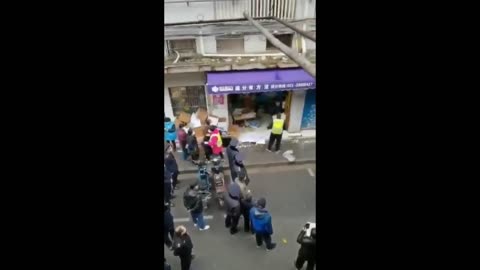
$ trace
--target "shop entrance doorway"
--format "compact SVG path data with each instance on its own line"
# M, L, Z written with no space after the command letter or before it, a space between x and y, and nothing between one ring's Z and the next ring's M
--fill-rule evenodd
M261 144L267 142L270 135L269 125L273 122L273 118L277 113L281 113L288 127L288 123L290 112L291 98L292 94L291 91L280 91L276 92L266 92L243 94L230 94L227 96L228 104L228 111L231 124L240 126L239 142L252 142Z

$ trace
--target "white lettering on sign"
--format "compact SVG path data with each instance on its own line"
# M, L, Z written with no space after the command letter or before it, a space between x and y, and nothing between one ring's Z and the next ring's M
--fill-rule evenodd
M240 91L240 86L235 86L235 91Z
M212 91L216 93L216 91L217 93L219 89L217 88L219 87L214 86L211 88Z
M232 91L234 90L233 86L220 86L219 88L221 93L222 92Z
M267 84L265 84L264 87L264 89L268 90L269 89L269 85Z
M276 85L275 84L271 84L270 87L271 89L275 89L276 87Z
M248 88L249 90L253 90L254 86L253 85L249 85Z
M293 83L288 83L290 84L286 84L287 89L288 88L290 88L294 87L294 84Z
M261 89L261 85L256 85L256 90L260 90Z
M301 83L297 83L296 82L295 87L309 87L313 85L313 83L311 82L299 82Z
M242 87L242 91L243 89L244 91L247 90L247 86L245 85L243 85Z

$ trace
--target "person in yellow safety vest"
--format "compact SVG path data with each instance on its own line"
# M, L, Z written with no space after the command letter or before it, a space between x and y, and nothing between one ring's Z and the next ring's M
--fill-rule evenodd
M275 142L275 152L279 152L280 146L280 145L282 138L283 131L285 128L285 122L280 113L278 113L276 118L275 120L274 118L272 123L268 128L270 129L271 127L272 131L271 132L269 141L267 151L272 152L271 149L274 142Z
M210 139L208 143L208 144L212 149L212 153L215 155L220 155L222 159L224 158L223 153L223 142L219 129L215 126L210 126L210 128L209 128L211 132Z

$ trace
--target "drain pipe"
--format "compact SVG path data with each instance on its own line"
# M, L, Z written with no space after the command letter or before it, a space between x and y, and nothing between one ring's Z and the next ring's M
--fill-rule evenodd
M316 78L316 69L315 65L311 63L303 56L291 48L282 43L281 41L276 38L266 29L262 27L259 23L252 19L252 18L247 12L243 12L244 16L271 42L274 46L283 52L291 59L300 66L313 77Z

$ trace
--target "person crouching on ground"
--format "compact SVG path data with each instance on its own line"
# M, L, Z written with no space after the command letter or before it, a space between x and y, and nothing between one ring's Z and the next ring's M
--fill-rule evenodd
M174 152L175 150L176 152L176 145L175 141L176 139L176 135L175 124L169 119L171 118L166 117L164 121L165 121L164 126L165 138L166 142L172 146Z
M279 152L283 131L286 127L285 126L285 122L280 113L276 115L276 119L273 119L273 120L272 124L267 128L272 130L271 132L269 141L267 151L271 152L271 148L272 148L274 141L275 143L275 152Z
M298 255L295 261L295 266L298 270L302 269L303 266L306 260L307 262L307 270L313 270L316 263L316 228L312 228L308 234L308 228L304 227L300 233L297 238L297 242L301 245L301 247L298 252Z
M210 227L209 225L205 225L203 214L203 205L201 197L197 191L197 185L193 184L185 191L184 196L184 205L189 213L190 212L193 222L195 227L198 227L200 231L208 230Z
M190 237L187 233L186 227L182 226L178 226L175 231L174 244L174 256L180 257L181 265L181 270L190 270L190 267L192 259L192 254L193 244Z
M240 208L240 201L241 191L239 185L233 181L228 187L228 192L225 193L226 215L225 224L226 228L230 228L230 233L233 234L237 233L238 231L237 227L240 216L241 209Z
M261 247L264 241L266 245L266 249L269 251L274 249L276 247L276 243L272 243L271 236L273 234L273 230L271 221L272 219L270 213L265 209L266 203L265 198L260 198L257 202L256 206L250 210L250 217L252 225L252 229L255 234L256 241L257 245L257 249Z

